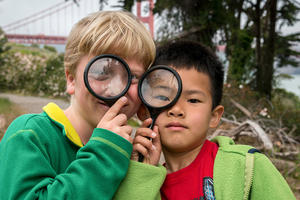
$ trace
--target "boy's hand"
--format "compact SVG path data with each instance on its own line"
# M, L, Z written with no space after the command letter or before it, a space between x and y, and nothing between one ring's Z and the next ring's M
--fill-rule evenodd
M130 136L132 132L132 127L128 125L127 124L127 116L124 114L119 114L119 113L121 109L127 102L127 98L124 96L119 99L113 105L105 114L102 118L100 122L98 123L97 128L101 128L106 129L115 133L119 135L127 140L132 144L133 140Z
M151 164L152 165L156 165L159 163L161 152L161 148L160 137L158 131L158 127L154 126L153 130L146 127L149 127L152 121L151 117L150 119L145 120L140 128L137 129L135 137L133 143L133 152L131 158L133 160L138 161L138 153L140 153L144 156L144 160L143 163Z

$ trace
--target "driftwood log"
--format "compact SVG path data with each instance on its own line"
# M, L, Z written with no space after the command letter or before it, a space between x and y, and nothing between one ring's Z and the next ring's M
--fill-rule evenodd
M275 157L293 160L299 155L300 151L300 143L297 139L292 137L292 133L297 129L294 127L288 132L287 128L283 127L280 122L275 122L274 120L255 115L246 108L236 101L232 99L229 101L247 117L241 122L233 115L230 116L230 119L224 117L221 119L221 123L220 127L210 134L208 138L212 138L219 135L225 135L231 137L234 141L238 141L242 136L245 136L253 138L257 141L258 146L253 145L252 143L248 144L254 146L259 149L264 151L265 150Z

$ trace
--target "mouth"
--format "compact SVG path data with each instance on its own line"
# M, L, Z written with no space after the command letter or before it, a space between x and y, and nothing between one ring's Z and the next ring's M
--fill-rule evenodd
M186 126L178 122L170 122L172 123L168 123L166 126L166 128L177 131L182 130L188 128Z

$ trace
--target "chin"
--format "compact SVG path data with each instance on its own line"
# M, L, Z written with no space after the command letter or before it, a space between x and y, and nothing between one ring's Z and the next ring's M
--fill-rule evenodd
M128 112L124 111L126 112L121 112L124 113L127 117L129 119L134 116L134 113Z
M129 106L125 106L125 108L123 109L121 109L121 113L124 113L127 117L128 119L132 117L133 115L134 117L134 115L137 111L138 110L134 108L136 107L133 108Z

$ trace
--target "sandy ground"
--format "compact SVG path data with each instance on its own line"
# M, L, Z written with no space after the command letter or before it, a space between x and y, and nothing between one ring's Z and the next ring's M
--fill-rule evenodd
M63 100L57 99L46 98L29 96L25 96L13 94L4 93L0 93L0 97L9 99L10 101L16 104L22 108L25 112L32 113L38 113L42 112L42 108L50 102L53 102L57 104L57 105L61 107L59 108L66 109L70 103Z

